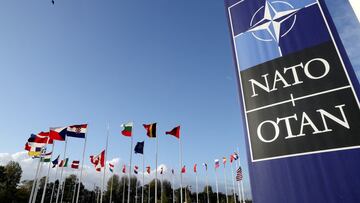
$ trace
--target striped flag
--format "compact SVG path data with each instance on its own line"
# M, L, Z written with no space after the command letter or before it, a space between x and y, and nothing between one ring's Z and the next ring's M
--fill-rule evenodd
M147 166L146 169L147 173L150 174L151 170L150 166Z
M113 174L114 168L114 164L110 163L109 163L109 168L110 172L112 172Z
M138 174L138 166L135 165L134 168L134 173L137 174Z
M220 164L219 165L219 160L217 159L215 159L214 163L215 161L215 169L219 168Z
M74 160L71 165L71 168L76 169L80 168L79 167L79 161L78 160Z
M236 181L241 181L243 177L242 170L242 169L240 166L237 170L236 175Z
M63 160L62 159L59 165L59 167L67 167L68 162L68 158L67 158Z
M56 159L52 161L52 165L53 164L52 168L54 168L58 165L60 156L59 154Z
M50 153L43 154L41 158L41 162L50 162L51 160L51 158L52 152L48 152Z
M225 158L227 157L223 157L223 163L224 167L225 167L227 159Z
M121 131L122 135L129 137L133 136L132 135L133 122L128 122L130 123L123 124L120 126L124 129Z
M154 124L143 124L143 125L147 132L147 136L150 138L155 138L156 136L156 123L152 123Z

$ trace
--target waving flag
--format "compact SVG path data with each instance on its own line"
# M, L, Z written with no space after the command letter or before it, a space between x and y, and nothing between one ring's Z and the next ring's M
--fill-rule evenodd
M196 174L197 172L197 164L194 164L194 168L193 169Z
M236 175L236 181L241 181L243 178L242 172L242 168L240 166L237 170Z
M147 173L150 174L151 170L150 166L147 166L146 169Z
M33 147L28 153L29 156L33 156L35 158L40 158L38 157L42 154L43 148L44 147Z
M124 128L121 133L122 133L122 135L129 137L133 136L132 135L133 122L128 122L130 123L123 124L120 126Z
M144 152L144 141L142 142L137 142L137 143L134 149L135 154L140 153L138 154L143 154Z
M114 164L110 163L109 163L109 168L110 172L112 172L113 174L114 168Z
M185 165L184 165L181 170L181 173L186 173L186 169Z
M41 132L36 135L32 134L30 138L29 137L28 142L40 143L45 144L53 144L53 138L52 140L49 136L49 132Z
M224 167L225 167L227 159L225 158L227 157L223 157L223 163Z
M102 167L106 166L105 165L105 150L104 150L98 155L94 156L90 156L90 160L91 162L94 166L96 170L96 171L100 172Z
M126 165L124 164L123 166L122 173L124 173L125 175L126 171Z
M62 159L59 165L59 167L67 167L68 163L68 158L67 158L63 160Z
M75 160L74 160L71 165L71 168L76 169L80 168L79 167L79 162L81 161Z
M207 163L203 163L203 167L204 165L206 172L208 168Z
M138 174L138 166L135 165L134 168L134 173L137 174Z
M54 140L64 141L67 133L67 127L58 127L56 128L50 128L49 137Z
M51 158L52 152L48 152L50 153L43 154L41 158L41 162L50 162L51 160Z
M52 161L53 166L51 167L54 168L55 168L59 162L59 159L60 155L58 155L56 159Z
M235 151L233 155L232 155L235 161L236 160L239 158L239 157L237 153Z
M147 131L147 136L150 138L155 138L156 136L156 123L152 123L154 124L143 124L144 127Z
M174 175L174 169L171 169L172 174Z
M163 172L163 167L161 167L160 173L162 176Z
M87 132L87 124L79 124L81 125L76 125L68 126L67 129L66 135L70 137L81 138L85 138L85 136Z
M219 168L220 164L219 165L219 160L217 159L215 159L215 169Z
M172 135L179 139L180 137L180 126L178 126L174 128L170 131L167 131L166 134Z

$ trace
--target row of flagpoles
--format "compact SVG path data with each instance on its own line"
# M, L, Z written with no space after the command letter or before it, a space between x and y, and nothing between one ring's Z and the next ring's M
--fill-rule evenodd
M59 165L59 155L56 159L52 161L53 167L57 166L55 177L57 179L58 169L61 168L59 183L56 195L56 203L62 202L64 193L65 181L63 183L63 173L64 167L67 167L68 159L66 155L68 137L84 138L83 152L82 157L79 181L78 186L74 188L73 202L79 203L80 187L82 180L84 159L85 155L87 136L86 136L88 128L87 124L83 124L57 128L50 128L49 132L42 132L36 135L31 135L24 147L33 158L39 158L38 166L36 170L35 177L30 196L29 203L35 203L39 184L38 177L42 168L40 165L43 162L50 162L55 146L54 140L61 141L65 141L63 158ZM90 156L90 160L98 173L104 168L101 180L101 187L100 202L102 202L105 183L105 170L106 172L105 156L107 158L109 133L109 125L107 125L107 136L105 148L101 153L95 156ZM234 176L233 168L231 163L231 169L233 184L234 198L235 200L235 179L237 183L240 201L241 195L244 203L244 193L242 179L242 171L238 154L235 153L230 156L230 163L237 159L236 168L236 179ZM124 129L120 132L126 137L130 137L130 155L128 175L128 180L127 203L130 201L130 183L132 163L133 143L133 123L131 122L121 125ZM179 165L181 169L180 174L180 202L184 203L183 198L182 174L186 172L186 168L182 163L182 149L180 135L180 125L165 133L176 137L179 141ZM157 175L158 163L158 140L156 128L156 123L143 125L149 138L155 138L156 142L155 165L156 165L155 182L155 200L157 200L157 187L158 179ZM144 147L144 142L137 142L134 150L136 155L138 153L143 155L142 193L141 202L144 203L144 186L145 160L143 151ZM215 161L215 175L217 198L217 202L219 203L219 196L217 170L220 166L218 158ZM51 164L49 164L47 175L45 179L45 184L42 195L41 203L43 203L46 191ZM225 184L226 201L228 202L227 188L225 166L227 158L223 157ZM198 203L198 187L197 166L195 163L194 170L196 174L196 198ZM206 171L207 198L209 203L209 196L207 172L207 164L203 163ZM78 169L80 161L74 160L71 168ZM52 146L52 151L46 154L46 147L51 144ZM109 162L109 168L111 172L114 170L114 165ZM52 190L50 203L52 201L55 185L54 183ZM173 190L173 195L174 196L174 176L172 177ZM150 166L146 166L147 172L150 173ZM110 193L110 203L112 198L112 187ZM126 167L124 164L123 173L125 173ZM163 176L162 175L161 186L162 189ZM162 168L160 174L164 174ZM173 168L171 173L174 175ZM173 196L173 202L176 200ZM136 165L134 168L139 169Z

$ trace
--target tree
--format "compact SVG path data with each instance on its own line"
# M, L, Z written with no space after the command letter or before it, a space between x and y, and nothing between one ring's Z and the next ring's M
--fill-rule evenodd
M1 167L0 170L0 202L7 202L11 203L16 201L16 196L14 195L17 191L17 187L20 182L21 177L22 173L22 170L20 166L17 162L11 161L4 167Z

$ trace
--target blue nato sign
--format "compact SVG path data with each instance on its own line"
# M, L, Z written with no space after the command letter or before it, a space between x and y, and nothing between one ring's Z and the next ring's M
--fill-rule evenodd
M246 131L247 146L253 201L258 202L276 203L283 202L360 202L360 129L359 86L350 63L323 1L311 0L225 0L239 84Z

